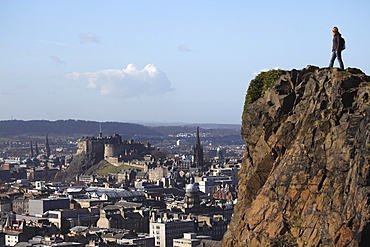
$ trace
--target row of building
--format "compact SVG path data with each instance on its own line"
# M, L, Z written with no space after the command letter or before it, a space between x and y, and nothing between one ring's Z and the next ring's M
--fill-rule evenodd
M74 233L70 230L76 227L87 227L85 231L98 228L105 232L120 232L124 230L143 236L155 239L155 245L141 245L144 246L173 246L172 239L183 237L183 233L192 233L186 237L192 236L192 243L200 238L194 238L194 234L200 235L204 239L220 241L231 218L233 206L232 202L225 200L215 200L200 192L196 184L188 184L184 192L176 188L153 188L142 191L130 191L119 189L96 187L69 187L61 193L47 193L42 182L30 190L22 196L13 194L14 200L1 200L0 208L3 217L1 226L4 236L4 245L14 246L16 242L22 242L36 236L51 237L68 242L72 241ZM99 242L100 240L85 238L85 245L90 244L93 240Z
M218 246L233 215L233 208L237 200L239 160L229 159L229 163L209 162L204 161L202 146L197 128L196 139L191 160L180 154L170 159L154 160L147 152L152 149L149 143L123 141L119 135L103 137L101 133L98 137L84 137L78 142L76 155L92 153L116 165L134 163L138 169L124 170L104 176L78 174L74 183L56 182L51 179L44 181L35 176L37 170L42 168L44 175L48 172L48 178L53 177L51 170L63 170L63 165L57 168L46 160L42 167L26 164L13 165L13 169L7 169L13 178L2 180L0 191L0 246L116 246L169 247ZM18 171L34 171L32 176L13 176L19 167Z

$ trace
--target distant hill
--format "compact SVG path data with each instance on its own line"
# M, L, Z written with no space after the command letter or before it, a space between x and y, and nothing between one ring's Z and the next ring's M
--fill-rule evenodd
M175 135L179 133L195 133L196 131L196 126L200 126L200 132L207 132L212 134L216 136L225 136L236 135L240 135L241 126L234 125L232 126L223 126L219 125L215 126L203 125L199 124L201 125L197 125L175 126L167 126L149 127L157 131L166 135Z
M209 129L236 129L240 130L241 128L241 124L225 124L205 123L190 123L174 122L170 123L162 122L164 123L158 122L137 122L145 126L156 127L165 127L170 126L168 127L179 126L194 127L199 126L200 128Z
M175 135L179 133L188 133L195 132L195 126L200 126L201 130L206 128L208 132L221 136L230 135L240 135L240 129L241 125L221 124L190 124L175 126L166 126L158 124L155 126L145 126L140 124L116 122L103 122L79 120L59 120L55 121L41 120L31 120L27 121L21 120L6 120L4 121L0 121L0 137L7 137L19 135L35 135L44 136L47 134L50 136L67 136L71 137L92 136L96 136L99 134L101 125L103 135L108 135L119 134L126 137L143 136L162 136Z
M101 122L78 120L59 120L55 121L39 120L32 120L28 121L18 120L9 120L7 121L0 121L0 134L2 137L18 135L43 135L47 134L51 135L80 136L84 135L87 136L97 136L100 131L100 125L101 123L103 135L111 135L117 133L117 134L133 136L134 135L163 135L154 129L142 125L129 123L109 122L99 123Z

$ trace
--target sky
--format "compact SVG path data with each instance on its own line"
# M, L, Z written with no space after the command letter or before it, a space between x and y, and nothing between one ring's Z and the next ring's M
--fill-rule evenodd
M53 121L67 119L140 123L201 123L240 124L246 91L250 82L261 71L276 68L285 70L302 69L309 65L328 67L332 42L332 27L336 25L346 40L346 49L342 54L345 67L356 67L369 75L370 1L365 0L309 1L261 0L257 1L227 0L65 0L0 0L0 28L2 35L0 42L0 120L29 120L40 119Z

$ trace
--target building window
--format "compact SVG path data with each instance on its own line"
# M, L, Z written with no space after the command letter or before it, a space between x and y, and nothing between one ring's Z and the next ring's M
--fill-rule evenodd
M48 217L51 218L58 219L58 214L49 214Z

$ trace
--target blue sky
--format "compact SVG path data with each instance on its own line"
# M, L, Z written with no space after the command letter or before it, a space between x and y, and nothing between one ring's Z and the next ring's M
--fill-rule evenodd
M73 119L143 123L148 122L217 123L240 124L246 89L250 82L259 71L278 67L285 70L301 69L310 64L325 68L329 63L332 37L331 28L337 26L345 39L347 48L343 53L345 67L356 67L370 74L369 49L370 1L292 1L182 0L135 0L128 1L58 0L0 0L0 28L2 35L0 42L0 120L17 119L23 120L40 119L52 120Z

